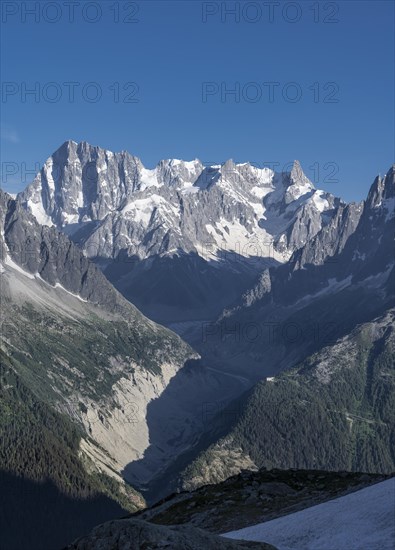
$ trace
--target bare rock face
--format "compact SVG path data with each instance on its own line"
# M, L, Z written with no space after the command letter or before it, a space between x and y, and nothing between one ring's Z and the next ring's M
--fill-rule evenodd
M1 208L0 221L2 229L2 237L3 247L6 246L8 252L4 251L3 258L7 256L29 273L38 275L46 282L52 286L60 284L70 292L78 295L82 298L107 307L111 310L120 308L123 300L106 279L101 272L66 235L62 234L54 227L40 226L34 216L24 210L19 203L0 190L0 198Z
M394 304L395 289L393 244L395 227L395 172L392 166L386 175L375 179L365 201L338 206L329 222L292 255L287 263L264 270L251 287L247 290L229 307L225 309L216 324L211 330L207 345L218 360L227 363L235 361L257 372L261 376L270 376L293 364L301 357L345 335L357 325L380 315ZM237 338L230 335L231 329L238 328Z
M268 544L243 541L231 541L190 526L165 526L152 524L145 521L134 519L123 519L105 523L97 527L88 535L76 541L66 548L69 550L111 550L115 548L119 550L155 550L164 548L182 550L245 550L254 548L265 550L276 550L273 546Z
M284 262L332 219L341 201L330 194L317 190L304 174L299 163L295 162L290 172L276 173L267 168L258 168L248 163L237 164L230 160L221 165L206 166L199 160L185 161L174 159L161 160L153 170L146 169L140 160L126 152L114 153L88 144L69 141L61 146L46 162L32 183L17 197L20 204L34 215L41 224L52 226L66 233L84 250L86 255L98 263L112 283L129 299L155 320L174 321L178 318L214 318L223 307L250 286L260 269ZM175 303L174 286L178 287L178 303Z
M103 471L123 484L124 469L133 461L141 459L150 443L147 407L165 392L173 378L193 380L203 386L205 378L194 365L198 356L178 335L146 318L111 285L102 272L69 238L54 227L43 226L15 200L0 190L0 286L2 306L0 317L2 349L8 358L17 353L22 358L18 372L28 385L39 388L40 397L57 410L69 416L81 429L79 450L88 469ZM148 468L136 478L151 475L174 457L178 446L183 447L198 427L195 409L189 411L191 422L190 429L179 436L179 426L185 422L186 412L176 395L169 406L175 418L169 424L162 413L158 434L163 442L157 447L152 445Z
M267 249L284 234L293 233L284 255L289 255L289 246L298 246L325 224L335 203L340 204L339 200L316 189L304 174L297 160L290 173L277 174L269 169L259 169L247 163L235 164L231 159L221 165L205 166L197 159L189 162L173 159L160 161L153 170L146 169L138 158L126 152L115 153L87 144L70 141L64 143L47 161L33 182L17 199L43 223L53 225L71 235L78 234L91 257L114 259L122 249L143 259L157 254L195 252L202 256L220 256L221 251L234 252L246 257L252 255L251 243L256 242ZM306 214L314 215L315 222L306 224L302 235L297 230ZM278 215L275 224L265 215L266 209Z

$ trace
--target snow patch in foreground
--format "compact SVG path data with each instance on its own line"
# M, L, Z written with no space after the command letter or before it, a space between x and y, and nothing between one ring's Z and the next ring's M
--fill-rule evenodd
M395 478L388 480L344 496L277 519L221 535L227 538L254 541L260 541L272 544L280 550L393 550L395 546Z

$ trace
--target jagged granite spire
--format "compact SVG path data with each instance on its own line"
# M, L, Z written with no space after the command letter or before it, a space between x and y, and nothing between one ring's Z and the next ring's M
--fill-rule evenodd
M375 179L369 191L367 202L371 208L373 208L381 205L382 201L385 201L389 199L393 199L395 195L395 164L393 164L386 174L382 179L379 174Z
M290 185L307 185L312 188L314 188L314 186L304 173L300 163L298 160L294 160L292 168L290 172Z

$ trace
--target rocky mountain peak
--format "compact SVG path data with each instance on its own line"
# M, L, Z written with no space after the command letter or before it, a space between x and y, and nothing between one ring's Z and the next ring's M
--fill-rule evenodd
M167 304L175 291L165 266L170 265L181 282L185 297L179 300L190 313L191 303L201 308L191 290L191 271L195 280L195 289L200 288L207 303L211 304L213 294L218 299L218 287L221 269L233 292L243 293L255 277L258 265L264 268L287 260L295 250L303 246L334 216L338 199L315 189L303 173L300 163L295 162L291 172L277 173L249 162L237 163L231 159L221 164L204 165L199 159L188 161L176 159L161 160L153 169L145 168L140 159L126 152L116 153L82 142L67 141L47 161L34 180L18 197L18 202L35 216L40 225L54 226L65 233L86 252L87 257L96 260L109 278L125 296L151 315L150 302ZM152 273L151 289L142 302L139 297ZM157 260L163 268L163 278L158 278ZM223 300L228 299L227 284L223 284ZM192 266L196 260L202 268L198 271ZM210 263L210 283L205 270ZM222 301L217 312L222 310Z
M69 139L70 140L66 140L55 152L54 155L57 154L63 153L64 154L69 154L76 153L78 145L78 143L73 140Z
M185 183L190 184L190 185L196 182L205 167L198 158L191 161L185 161L177 159L166 159L160 161L157 165L155 171L158 183L170 186L179 187L183 187Z
M287 205L303 196L307 194L312 194L315 189L314 185L307 177L304 173L300 163L298 160L295 160L292 167L291 172L283 174L283 184L286 189L284 200L285 205Z
M298 160L294 160L291 170L289 174L289 184L291 185L308 186L314 189L313 183L308 179L303 170L301 164Z
M395 207L394 199L395 195L395 165L392 166L384 177L377 176L374 181L369 191L367 199L367 205L371 208L377 208L381 206L384 200L386 202L385 206L394 209Z
M229 159L223 163L221 169L222 172L225 173L232 172L236 170L236 165L233 159Z

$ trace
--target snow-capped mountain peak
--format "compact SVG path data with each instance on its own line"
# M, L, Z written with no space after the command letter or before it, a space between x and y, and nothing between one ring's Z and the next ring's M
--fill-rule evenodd
M295 231L291 239L285 235L297 218L305 215L305 206L309 204L317 223L313 224L313 232L317 231L325 221L322 215L330 210L335 199L316 193L312 184L304 174L299 162L295 161L290 173L277 174L268 168L259 168L247 162L237 164L231 159L220 165L207 166L197 159L190 161L168 159L160 161L154 169L146 169L141 160L125 151L116 153L82 142L69 141L64 143L46 162L34 180L17 199L34 214L40 223L55 226L71 235L84 229L83 238L95 255L104 258L115 258L124 248L131 254L143 258L176 250L201 254L204 249L214 260L222 249L247 257L252 255L250 243L259 243L258 255L271 257L281 261L289 256L284 247L284 241L293 249L300 244ZM276 253L276 243L282 238L281 254ZM270 217L265 214L268 207L271 211ZM303 241L307 237L304 230Z
M285 203L289 204L303 196L308 194L312 195L315 188L311 181L306 177L299 162L300 161L295 160L290 173L285 175L285 180L287 187L285 194Z

